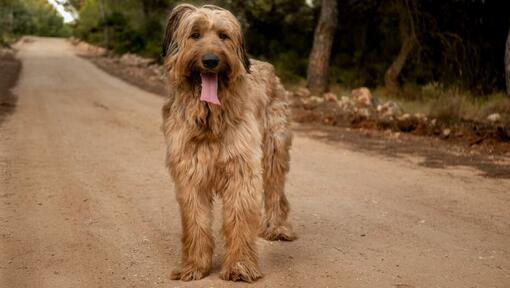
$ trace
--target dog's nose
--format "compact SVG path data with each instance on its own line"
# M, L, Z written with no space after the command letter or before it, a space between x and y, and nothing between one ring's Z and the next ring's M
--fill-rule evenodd
M202 57L202 61L203 65L207 68L215 68L219 63L219 58L215 54L209 53L207 54L206 54Z

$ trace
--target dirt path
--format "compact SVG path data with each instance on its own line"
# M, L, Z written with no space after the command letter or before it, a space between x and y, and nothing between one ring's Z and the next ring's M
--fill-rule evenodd
M169 281L169 272L178 260L180 226L172 185L164 166L164 142L159 130L161 98L140 90L106 74L85 60L75 56L71 47L64 40L36 38L34 42L20 44L18 55L23 63L22 73L14 92L18 97L17 108L0 126L0 287L225 287L246 285L218 280L222 254L220 234L216 235L217 247L212 275L200 282L189 283ZM421 156L393 158L378 153L362 152L342 143L330 144L304 136L305 132L298 132L294 142L291 169L287 189L293 211L291 217L300 238L292 243L272 243L259 240L261 265L266 276L253 287L510 287L510 179L481 177L475 168L428 168L421 165ZM214 226L219 227L219 215Z

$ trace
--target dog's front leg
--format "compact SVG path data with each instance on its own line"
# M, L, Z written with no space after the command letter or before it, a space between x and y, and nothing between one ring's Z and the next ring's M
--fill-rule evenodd
M171 279L178 280L188 281L201 279L208 275L211 267L214 244L211 231L212 213L212 194L198 188L190 183L185 184L177 188L177 197L180 207L182 226L182 260L181 267L172 272Z
M245 159L239 159L228 162L226 166L224 175L226 184L221 193L223 200L223 229L225 241L225 255L223 267L220 277L225 280L253 282L263 276L259 269L256 245L255 241L257 236L257 232L260 226L260 199L262 192L262 185L260 161L255 161L249 162Z

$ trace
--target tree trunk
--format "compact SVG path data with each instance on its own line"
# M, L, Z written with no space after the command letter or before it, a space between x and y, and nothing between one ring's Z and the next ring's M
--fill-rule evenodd
M508 96L510 97L510 26L506 42L505 57L505 65L506 83L506 91Z
M399 5L398 9L399 19L399 29L401 44L401 48L399 53L396 58L386 71L384 79L386 89L390 92L398 92L399 88L398 78L407 60L409 55L414 48L415 42L411 34L411 20L408 18L412 16L410 16L404 5Z
M312 92L321 94L327 90L328 84L329 68L332 46L337 25L337 5L336 0L322 0L322 5L319 20L315 30L313 46L309 58L307 73L307 86Z

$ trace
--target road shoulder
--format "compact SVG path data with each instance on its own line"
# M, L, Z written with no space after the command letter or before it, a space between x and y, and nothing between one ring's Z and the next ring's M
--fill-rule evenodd
M13 94L11 90L16 84L20 74L22 65L20 60L15 57L15 50L7 48L0 48L0 126L8 115L12 114L16 107L17 100L17 96Z

